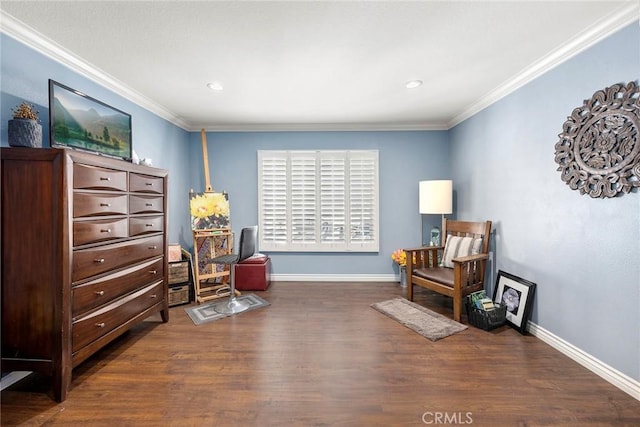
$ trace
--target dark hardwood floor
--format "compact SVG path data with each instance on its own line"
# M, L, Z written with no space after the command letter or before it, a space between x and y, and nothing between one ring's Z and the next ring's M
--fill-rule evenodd
M474 327L434 343L369 307L373 303L402 295L400 286L392 283L302 283L280 282L257 294L269 301L271 306L195 327L182 306L172 307L168 324L151 317L75 369L67 400L59 404L52 400L47 378L31 376L1 393L1 425L90 426L399 426L438 424L468 424L483 426L640 426L640 402L532 336L523 336L507 326L488 333ZM451 316L450 302L445 298L416 288L416 302Z

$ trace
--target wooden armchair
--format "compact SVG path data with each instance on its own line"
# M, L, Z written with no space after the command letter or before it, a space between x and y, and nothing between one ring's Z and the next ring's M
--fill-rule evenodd
M491 221L481 222L472 222L445 220L443 233L444 239L443 246L429 246L413 249L405 249L407 264L407 299L413 301L413 286L419 286L453 298L453 320L460 322L464 298L471 293L484 289L485 274L488 255Z

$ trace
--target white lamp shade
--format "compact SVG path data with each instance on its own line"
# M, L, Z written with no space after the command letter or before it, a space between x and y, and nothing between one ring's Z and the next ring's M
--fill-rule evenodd
M429 181L419 181L419 214L452 214L452 180L431 180Z

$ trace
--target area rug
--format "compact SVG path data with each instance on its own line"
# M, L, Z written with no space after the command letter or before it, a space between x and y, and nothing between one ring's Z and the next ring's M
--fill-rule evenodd
M226 303L228 299L221 300L223 301L217 300L207 304L198 306L185 308L185 311L194 323L195 325L199 325L224 318L233 315L231 314L220 313L214 308L222 303ZM237 300L245 302L249 304L249 309L237 314L242 314L252 310L270 305L270 303L254 294L245 294L237 297Z
M464 325L403 298L394 298L394 299L372 304L371 307L397 321L408 328L433 341L438 340L467 329L467 326Z

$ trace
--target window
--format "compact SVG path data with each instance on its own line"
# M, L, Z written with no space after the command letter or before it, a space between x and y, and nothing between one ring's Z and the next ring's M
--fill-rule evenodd
M378 252L378 151L258 151L258 164L260 251L347 251Z

